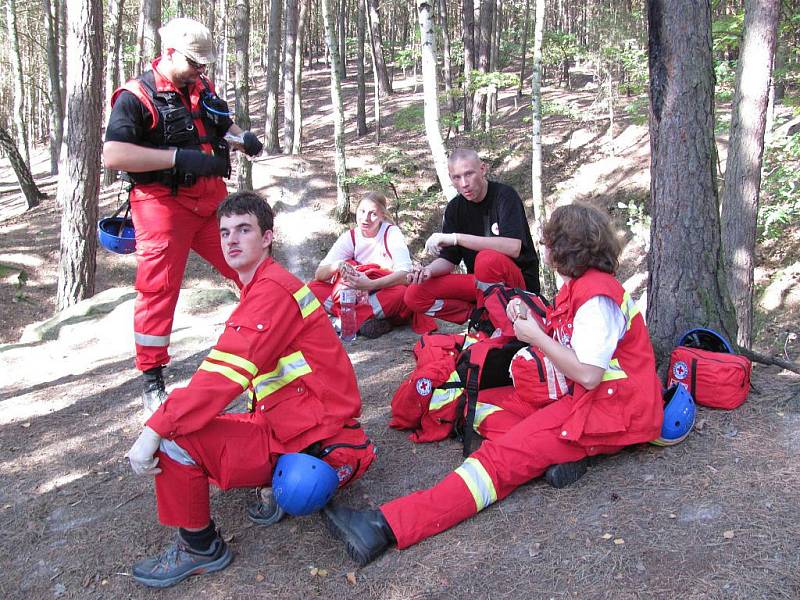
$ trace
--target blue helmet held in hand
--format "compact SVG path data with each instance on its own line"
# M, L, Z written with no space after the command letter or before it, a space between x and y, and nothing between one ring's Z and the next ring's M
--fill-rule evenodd
M684 385L677 383L663 393L664 405L664 416L660 437L650 443L660 446L671 446L679 443L685 439L691 431L695 423L696 409L692 396Z
M98 238L101 245L108 250L117 254L129 254L135 252L135 232L132 219L114 216L101 219L98 223Z
M273 472L272 487L274 496L279 506L288 513L294 516L301 516L313 513L323 508L332 497L339 485L339 481L336 471L329 465L323 461L310 455L302 453L292 453L283 455L279 458Z

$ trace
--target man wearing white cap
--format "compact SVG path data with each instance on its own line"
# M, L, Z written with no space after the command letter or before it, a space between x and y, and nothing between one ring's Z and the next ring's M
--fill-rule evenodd
M122 171L133 184L130 194L131 211L136 233L137 271L135 285L138 293L134 313L134 332L137 368L144 373L143 403L149 414L167 398L162 370L169 360L168 349L174 313L189 252L193 250L225 276L240 285L236 272L226 264L221 250L215 211L227 193L223 178L230 175L229 145L224 136L238 138L232 145L250 156L260 155L263 145L251 131L244 132L231 120L227 103L216 95L212 82L203 75L207 66L216 60L211 33L203 24L188 18L175 18L159 30L163 53L152 62L152 68L115 91L112 97L112 113L107 127L103 155L105 167Z

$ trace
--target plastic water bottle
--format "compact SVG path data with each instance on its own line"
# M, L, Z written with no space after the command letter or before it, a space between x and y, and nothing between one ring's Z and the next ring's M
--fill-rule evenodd
M340 305L340 339L344 342L353 342L356 338L356 314L357 290L346 288L341 288L339 297Z

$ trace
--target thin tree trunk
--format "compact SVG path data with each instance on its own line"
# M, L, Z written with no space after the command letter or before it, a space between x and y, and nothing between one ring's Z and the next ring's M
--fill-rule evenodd
M284 100L283 104L284 112L283 152L287 154L291 153L293 145L295 122L294 105L295 85L295 61L298 20L297 5L296 0L291 0L286 3L285 24L286 30L284 53Z
M230 77L229 63L227 59L228 54L229 40L228 32L230 23L229 13L228 8L229 0L220 0L220 29L217 66L219 71L219 77L214 80L217 91L221 98L227 99Z
M212 40L217 40L218 45L221 38L218 34L217 30L216 7L216 0L210 0L208 7L208 11L207 26L211 34ZM216 82L217 68L217 63L223 58L217 53L217 61L211 64L207 68L207 74L211 81Z
M455 116L457 108L455 98L452 89L451 48L450 50L450 36L448 26L447 0L439 0L440 14L440 26L442 34L443 48L443 68L445 91L451 119Z
M491 47L491 27L493 15L493 8L494 4L493 0L480 0L480 16L478 32L479 34L476 43L477 58L478 60L477 68L480 73L485 74L489 73L489 66ZM485 89L476 90L473 101L472 114L472 127L478 129L484 129L483 114L486 108L487 95Z
M0 149L9 160L26 201L27 208L30 209L38 205L46 196L37 187L27 163L21 155L11 135L4 127L0 126Z
M50 101L49 119L50 173L54 175L58 174L58 165L63 137L64 106L62 94L58 38L58 16L57 7L52 4L50 0L43 0L43 9L47 32L47 58Z
M357 17L357 62L356 66L357 70L357 111L356 116L357 132L358 138L366 135L368 130L366 119L366 89L364 65L365 51L364 53L366 21L366 5L365 0L358 0Z
M276 153L280 151L278 135L278 90L279 86L280 58L281 24L283 0L271 0L269 20L268 49L266 76L266 100L265 141L264 146L266 151L271 154Z
M105 83L105 88L109 97L120 85L119 67L120 49L122 41L122 29L124 9L124 0L108 0L108 17L111 29L108 41L106 62ZM103 172L103 185L111 185L117 178L117 170L105 168ZM111 102L105 102L106 111L104 122L108 123L111 110ZM49 0L44 1L49 3Z
M370 44L369 44L372 63L373 81L373 102L375 125L375 141L376 145L380 145L381 141L381 129L382 123L381 118L380 95L380 81L377 56L374 50L375 46L372 36L371 14L367 12L368 32L370 39Z
M340 79L343 80L347 77L346 68L347 53L346 48L346 16L347 0L338 0L338 5L337 24L339 48L340 60L339 67Z
M30 153L27 124L25 117L25 108L24 77L22 69L22 61L20 50L17 21L17 13L16 0L6 0L6 23L10 48L10 58L13 82L12 119L14 135L17 146L26 163L30 165Z
M103 117L103 8L101 0L69 0L68 19L68 78L65 143L58 185L59 204L63 206L56 306L59 311L94 294L95 281L97 237L95 231L97 221L100 177L101 131L97 125Z
M140 64L138 69L139 73L148 69L152 60L160 54L160 37L157 32L161 25L161 0L142 0L142 23L139 51Z
M335 166L337 193L337 201L335 211L335 218L343 224L349 221L350 213L346 182L346 163L344 139L344 117L338 63L340 59L333 20L331 0L321 0L326 43L331 60L330 68L331 78L331 97L333 112L335 159Z
M300 10L298 19L297 36L295 47L294 82L294 134L292 142L292 154L300 154L302 149L302 72L303 68L302 53L304 43L306 24L306 17L310 0L299 0L300 4Z
M474 20L474 4L473 0L463 0L463 8L462 12L463 28L464 62L464 117L463 122L465 131L470 131L472 128L472 106L473 102L472 75L475 68Z
M523 34L521 54L521 63L517 96L521 97L522 95L523 84L525 77L525 73L527 53L527 45L529 25L530 5L530 0L526 0L525 7L525 13L523 30ZM540 79L539 84L541 87L541 65L539 75Z
M373 60L377 67L377 74L381 95L390 95L392 92L391 82L389 78L383 55L383 48L381 34L380 19L378 11L378 0L366 0L369 11L369 19L370 37Z
M250 36L250 9L249 0L235 0L234 26L235 30L236 65L235 80L235 123L244 130L249 130L251 126L249 111L249 84L250 62L249 48ZM252 171L252 163L243 153L239 153L238 168L238 190L253 190Z
M438 179L444 194L449 200L455 197L457 193L450 180L448 171L447 156L439 127L438 89L436 73L436 39L433 20L433 8L429 0L417 0L417 8L420 30L420 43L423 80L424 108L424 117L426 133Z
M752 346L754 269L755 263L755 242L764 141L772 64L774 56L780 8L780 0L745 0L744 34L737 67L736 90L732 106L731 128L723 194L721 218L722 226L722 242L729 288L736 313L738 329L738 345L746 347Z
M665 365L677 335L689 328L700 325L716 329L731 339L736 339L736 320L725 283L720 235L719 204L716 180L716 151L714 137L714 75L712 50L710 2L690 3L675 3L668 0L648 0L649 34L651 181L651 215L647 317L648 327L659 364Z

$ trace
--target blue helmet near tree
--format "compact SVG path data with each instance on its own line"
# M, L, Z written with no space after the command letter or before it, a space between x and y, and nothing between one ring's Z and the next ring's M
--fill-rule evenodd
M132 219L114 216L101 219L98 223L98 238L101 245L108 250L117 254L129 254L135 252L135 232Z
M294 516L308 515L321 509L328 503L338 487L339 481L336 471L329 465L320 459L304 453L291 453L280 456L273 471L272 488L274 496L279 506L288 513Z
M725 337L714 330L707 328L693 328L683 333L676 345L695 348L722 353L734 353L733 348Z
M664 407L664 415L660 437L650 443L660 446L671 446L679 443L690 433L695 423L696 409L692 396L684 385L677 383L663 393Z

